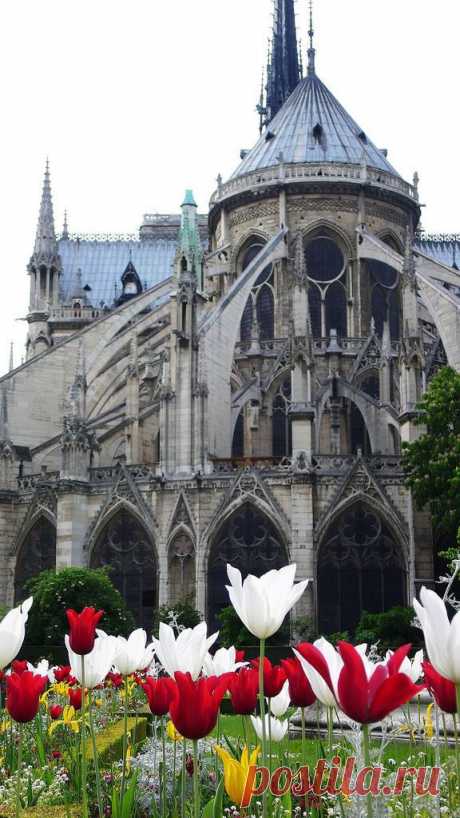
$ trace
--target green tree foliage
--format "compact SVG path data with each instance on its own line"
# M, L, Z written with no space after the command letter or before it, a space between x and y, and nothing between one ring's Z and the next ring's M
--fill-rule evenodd
M245 628L234 608L231 605L220 610L218 617L220 623L219 634L219 645L226 647L234 646L238 649L243 647L258 646L260 641ZM267 640L267 645L288 645L290 640L290 632L289 617L286 617L279 631Z
M382 613L374 614L363 612L355 632L353 640L355 644L369 643L374 644L378 643L379 654L383 654L389 649L394 650L403 645L410 643L414 648L422 646L423 638L420 630L411 626L415 616L412 608L396 607Z
M108 633L114 635L128 635L135 626L132 614L128 610L121 595L113 585L105 569L67 568L57 572L51 569L42 572L28 582L26 588L28 594L33 595L34 601L28 620L26 631L26 645L51 646L63 644L64 636L68 631L66 609L72 608L79 612L87 605L105 612L99 626Z
M170 605L167 604L160 607L154 614L153 631L154 635L158 638L159 627L159 623L162 622L172 626L180 626L183 628L193 628L200 622L202 618L199 612L195 608L190 598Z
M426 431L417 440L403 444L403 467L407 477L407 483L412 490L415 502L419 508L430 506L437 535L455 542L460 525L460 375L450 367L444 367L432 380L418 407L421 413L416 423L426 425Z

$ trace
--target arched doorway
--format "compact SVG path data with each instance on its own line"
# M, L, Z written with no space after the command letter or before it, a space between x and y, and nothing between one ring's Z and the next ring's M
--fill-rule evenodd
M26 594L24 586L27 581L44 570L56 567L56 526L44 515L37 520L24 539L18 553L15 570L14 591L15 605L25 598Z
M318 625L320 633L353 632L359 621L362 612L379 613L398 605L406 605L406 576L404 560L400 545L383 519L364 502L359 502L344 511L330 526L320 548L318 559Z
M250 503L245 503L231 515L218 532L211 548L208 565L207 588L208 625L212 630L219 627L218 613L224 608L229 606L230 602L226 588L228 581L226 566L228 562L241 571L243 579L249 574L259 576L272 569L278 569L287 564L287 554L278 532L266 515Z
M140 522L127 509L122 508L109 520L97 540L91 555L90 566L94 568L108 566L112 569L109 574L111 580L122 595L138 626L151 628L153 620L153 611L157 604L157 564L153 542Z

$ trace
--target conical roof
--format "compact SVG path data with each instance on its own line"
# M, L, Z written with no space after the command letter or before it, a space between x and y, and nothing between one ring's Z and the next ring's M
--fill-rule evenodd
M399 176L382 151L371 142L366 133L352 118L319 78L313 72L300 82L269 125L256 144L246 155L231 178L235 178L247 173L285 163L349 163L359 165L363 164Z

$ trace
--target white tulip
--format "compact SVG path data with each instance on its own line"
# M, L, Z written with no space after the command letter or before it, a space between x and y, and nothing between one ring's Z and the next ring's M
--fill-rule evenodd
M309 580L305 580L294 585L296 565L292 564L277 570L271 570L259 578L248 574L243 583L240 571L232 566L227 564L227 572L231 585L227 587L231 603L242 622L251 633L260 639L267 639L279 630L287 614L298 601L307 587Z
M145 630L140 628L133 631L127 639L121 636L116 636L117 649L114 662L118 672L124 676L128 676L137 671L142 670L149 666L153 657L154 646L150 645L146 650L147 635Z
M338 700L338 679L344 663L340 655L331 643L323 637L313 643L322 655L325 662L328 667L332 688L318 671L295 649L293 649L295 654L299 661L316 697L325 707L334 708L339 707ZM370 677L375 669L375 665L367 658L366 654L367 644L362 644L356 648L363 660L368 678Z
M50 683L54 684L55 681L54 670L52 667L50 668L48 660L43 659L38 662L39 663L35 666L28 661L28 670L35 675L47 676Z
M273 697L269 701L271 713L276 717L279 718L285 714L289 707L290 703L289 684L288 680L284 683L283 687L278 695Z
M435 669L443 676L459 686L460 682L460 611L455 614L450 623L444 601L432 590L423 587L420 594L421 604L415 598L413 604L424 635L426 648L429 660Z
M158 659L165 670L172 678L177 670L184 673L189 672L195 681L201 673L206 656L210 648L215 642L218 636L218 632L207 638L207 626L205 622L201 622L192 629L185 629L179 633L176 639L173 629L165 623L160 623L159 630L159 639L153 639L154 648Z
M277 742L281 742L285 736L288 729L288 720L282 721L266 713L265 720L265 727L266 739L271 734L272 741ZM263 740L262 723L262 719L259 717L250 716L254 729L259 740Z
M30 597L7 614L0 623L0 670L2 670L15 659L21 648L25 637L25 625L27 621L28 615L34 599Z
M100 635L95 639L93 650L90 653L83 657L73 652L70 647L68 635L65 635L65 643L67 648L72 675L82 684L82 659L84 659L85 681L85 687L92 690L104 681L114 662L117 649L117 640L114 636Z
M415 685L418 682L423 673L422 663L424 658L423 650L416 651L416 653L412 661L406 656L400 665L399 672L408 676ZM388 651L386 655L386 662L390 659L393 654L393 651Z
M213 656L209 653L206 654L203 666L203 671L206 676L222 676L224 673L233 672L248 663L244 662L236 662L236 650L233 646L227 649L223 647L217 650Z

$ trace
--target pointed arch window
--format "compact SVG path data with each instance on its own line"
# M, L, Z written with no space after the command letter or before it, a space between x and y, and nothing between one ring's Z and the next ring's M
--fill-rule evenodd
M240 334L241 341L259 340L264 341L272 340L274 336L274 295L273 266L269 263L258 277L246 304L241 321ZM241 254L241 260L238 265L243 272L248 267L260 252L265 243L259 239L249 240Z
M291 381L288 377L280 386L273 400L272 407L272 445L273 457L278 458L292 455L292 430L289 413L291 404Z
M401 309L400 286L400 274L396 269L378 260L367 261L369 273L369 283L371 295L371 316L374 320L377 334L381 339L383 333L384 323L388 321L391 340L399 340L401 331ZM401 249L392 236L384 236L380 239L394 251L401 253Z
M29 531L19 550L16 562L14 585L14 594L15 604L24 599L26 595L24 587L27 581L34 577L42 571L56 568L56 527L46 516L41 516Z
M241 410L238 416L235 426L233 435L232 446L232 457L238 458L239 457L244 457L244 410Z
M92 568L108 566L111 570L109 575L113 583L122 595L134 616L138 626L152 628L153 612L157 604L157 565L153 543L146 531L134 516L123 508L118 511L108 522L101 533L93 549L90 562Z
M331 524L319 552L318 561L318 626L321 633L331 633L346 631L352 634L357 626L362 612L378 613L406 603L406 578L403 554L399 544L383 519L365 503L356 503Z
M236 511L223 525L213 541L209 557L207 582L208 624L211 630L219 627L218 612L230 605L228 594L225 586L228 584L227 563L241 570L243 579L249 574L259 576L271 569L278 569L287 564L286 550L275 527L267 517L250 503L246 503Z
M195 598L195 549L192 541L189 535L185 531L181 531L176 534L169 547L169 552L168 567L169 571L168 582L169 586L168 595L169 603L172 605L179 603L188 603L194 606Z
M309 296L310 318L313 335L317 337L326 337L330 335L331 330L335 329L339 337L347 336L347 301L346 260L345 255L335 238L327 231L321 230L307 237L305 248L305 255L309 284Z

